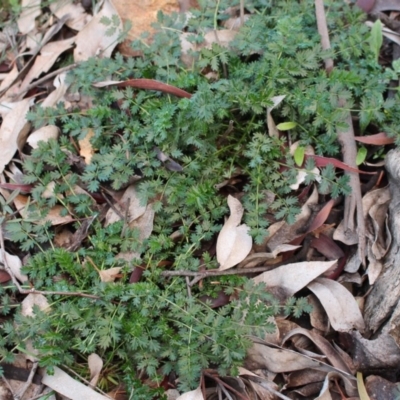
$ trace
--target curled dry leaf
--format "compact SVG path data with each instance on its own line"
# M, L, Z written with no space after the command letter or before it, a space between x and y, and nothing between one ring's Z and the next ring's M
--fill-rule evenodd
M296 335L302 335L306 337L311 340L314 344L323 354L335 368L347 374L351 375L351 372L349 368L338 352L336 350L329 342L329 341L317 333L303 328L296 328L286 334L282 343L282 345L288 340L292 337Z
M313 262L302 262L284 265L273 270L265 272L252 279L256 283L264 282L267 287L280 287L288 298L306 286L316 278L331 268L336 264L336 261L321 262L315 261Z
M339 379L343 380L344 384L345 384L346 392L348 396L357 396L357 390L352 380L349 379L341 374L337 372L332 371L327 374L322 388L319 395L315 400L332 400L332 397L330 393L330 381Z
M359 307L353 295L341 284L329 279L323 278L318 278L307 286L314 294L318 298L325 310L332 326L336 331L347 332L353 329L357 329L362 332L365 328L365 324Z
M0 147L1 151L0 164L0 173L4 171L5 166L10 162L18 148L20 142L24 141L25 137L29 130L30 125L26 119L26 115L29 110L31 101L30 99L26 99L17 103L17 104L5 117L0 128Z
M198 388L192 391L187 392L179 396L176 400L204 400L204 399L200 385Z
M35 149L38 148L38 143L41 141L46 142L50 139L57 139L59 135L60 131L58 127L54 125L49 125L41 128L37 130L30 134L27 140L27 142L31 147Z
M220 271L228 269L236 265L245 259L251 250L252 246L252 238L249 233L249 228L246 224L239 225L241 221L244 211L243 207L239 200L230 195L228 197L228 204L230 211L230 216L224 225L218 237L216 250L217 256L217 260L220 265L219 269Z
M65 80L67 73L63 73L59 75L54 79L53 84L54 85L56 89L51 92L44 100L41 104L41 107L45 108L48 107L53 107L59 103L64 97L70 84L71 83L66 83Z
M103 361L100 357L100 356L95 353L93 353L89 355L88 360L88 365L90 373L90 384L88 384L92 387L96 387L97 383L99 379L100 375L103 365Z
M113 4L110 0L105 0L101 11L93 17L91 21L80 31L76 37L76 47L74 51L74 58L75 62L84 61L94 56L102 58L109 58L118 42L118 37L122 28L122 23ZM108 18L110 21L116 15L120 23L113 34L109 35L107 33L109 27L100 21L104 18Z

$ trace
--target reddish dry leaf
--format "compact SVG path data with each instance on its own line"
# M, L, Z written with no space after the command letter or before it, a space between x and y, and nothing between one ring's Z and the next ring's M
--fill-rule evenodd
M128 86L140 89L150 90L154 90L184 98L191 98L192 95L184 90L178 88L174 86L158 81L151 79L146 79L133 79L125 81L109 81L99 82L92 85L96 87L115 86L122 88L124 88Z
M317 229L321 227L329 216L329 215L334 204L334 199L332 199L326 203L322 209L318 212L310 226L307 232L308 233L310 233Z
M364 12L369 13L373 8L375 4L375 0L357 0L356 5L361 8Z
M9 274L4 270L0 269L0 283L4 283L9 281L11 278Z
M305 155L305 160L306 160L310 158L314 160L316 166L319 167L325 167L330 164L345 171L354 172L361 174L373 175L377 173L375 172L368 172L364 171L351 167L347 164L346 164L339 160L332 158L314 155Z
M310 246L316 249L320 253L325 256L329 260L335 260L344 257L344 253L342 249L335 243L333 239L321 233L318 238L313 238L310 244Z
M380 133L372 135L364 136L355 136L355 140L361 143L375 145L386 145L391 144L395 142L395 139L393 138L388 137L386 133L384 132L380 132Z
M0 183L0 188L2 188L12 190L19 190L22 192L26 193L30 193L34 186L29 184L20 184L4 183Z

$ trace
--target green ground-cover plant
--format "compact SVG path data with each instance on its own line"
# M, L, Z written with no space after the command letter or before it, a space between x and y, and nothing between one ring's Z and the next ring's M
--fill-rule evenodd
M378 127L395 137L400 115L398 94L385 99L390 80L398 77L395 72L381 67L370 44L370 33L361 12L341 2L329 2L328 18L332 49L328 53L321 50L312 1L246 1L246 8L253 14L228 48L218 45L193 51L193 64L189 67L181 61L180 35L183 28L192 34L188 40L201 44L205 30L217 28L227 16L223 11L233 2L220 0L217 7L213 1L200 1L200 7L187 22L175 17L160 16L160 32L150 45L137 40L133 46L143 52L140 58L89 59L70 74L71 90L93 97L94 105L88 110L37 107L29 116L34 125L57 124L63 133L59 139L40 144L23 162L25 183L34 185L30 208L32 219L42 217L50 207L60 204L77 219L76 230L84 220L93 219L88 236L75 254L53 247L54 229L48 224L36 224L29 220L15 220L4 215L7 237L20 245L21 252L32 255L24 269L35 289L96 295L97 299L54 295L50 297L51 311L47 314L37 309L34 319L15 314L18 331L10 321L1 326L0 358L10 361L15 344L21 349L30 338L44 366L80 364L91 352L96 352L131 385L138 386L138 369L159 382L165 374L176 373L183 389L197 385L201 369L212 366L227 374L243 360L252 335L262 335L273 328L266 320L282 310L262 286L254 286L244 277L220 277L217 287L207 279L188 296L185 280L181 277L167 278L161 275L160 263L167 261L177 270L198 270L200 266L217 268L216 259L204 250L204 244L215 239L228 212L225 199L217 185L239 171L243 179L245 219L256 242L261 243L268 233L267 212L276 219L294 220L299 206L290 186L295 180L297 169L286 140L268 136L265 112L275 96L286 95L283 103L272 113L276 122L295 122L290 132L291 139L314 147L318 155L341 157L335 131L347 128L343 120L349 109L358 120L357 130L360 134ZM99 209L90 196L75 193L74 188L78 183L92 193L100 192L101 187L125 188L133 175L142 176L139 184L141 200L144 204L151 201L156 214L153 232L149 239L141 241L137 230L127 228L122 221L103 228L99 217ZM189 100L153 91L95 87L91 84L111 78L115 81L136 78L155 79L193 93ZM146 266L140 283L127 284L132 265L124 265L123 276L117 283L102 283L93 264L101 270L125 264L115 256L121 252L132 251L142 255L131 264ZM346 176L328 167L323 170L319 190L334 197L349 193ZM73 162L76 151L73 140L84 138L89 129L93 130L92 146L98 151L83 172ZM216 310L199 300L200 296L216 297L221 289L233 297L230 303ZM308 308L303 299L294 303L291 298L284 311L298 315ZM2 313L9 314L11 300L7 289L1 287ZM175 160L179 168L166 167L156 156L159 150ZM328 77L322 67L325 57L335 58L335 69ZM49 182L55 182L54 196L42 197ZM311 159L304 166L309 172L315 167ZM170 235L177 230L180 240L173 240ZM310 172L306 184L316 179ZM268 193L274 193L275 199L271 202ZM215 72L211 79L206 72Z

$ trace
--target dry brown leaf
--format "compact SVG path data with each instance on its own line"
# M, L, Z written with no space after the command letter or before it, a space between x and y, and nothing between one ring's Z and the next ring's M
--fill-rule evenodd
M90 141L90 139L94 136L94 132L92 128L89 128L87 133L84 139L79 140L80 154L83 158L84 156L85 162L86 164L90 164L92 156L94 155L94 150Z
M270 236L266 239L265 243L272 252L276 247L281 245L285 243L289 243L296 238L304 234L298 232L304 232L304 228L309 222L312 212L309 206L318 203L318 192L316 188L314 188L313 192L302 207L300 213L296 217L296 222L290 225L285 221L278 222L279 228L274 230L275 232L270 234Z
M285 337L283 341L282 345L291 338L296 335L301 335L311 340L314 344L323 354L335 368L347 374L352 375L350 370L345 362L341 357L333 346L329 342L329 341L317 333L303 328L296 328L289 332Z
M181 395L176 399L178 400L204 400L204 399L200 385L198 388L192 391L187 392Z
M44 221L50 221L52 225L58 225L68 223L74 221L74 218L68 214L64 216L60 215L61 211L65 209L60 205L56 205L50 209L47 215L44 219ZM17 210L23 218L28 219L30 218L30 214L26 209L26 207L29 203L30 199L28 196L18 195L14 200L14 204ZM43 223L42 219L37 221L33 221L36 223Z
M337 372L332 371L327 374L324 382L323 386L319 395L315 400L333 400L329 390L330 384L330 379L335 380L339 379L343 380L344 384L345 384L346 392L348 396L357 396L358 394L354 381L341 374Z
M320 363L308 357L290 350L279 348L274 348L256 343L254 343L252 347L247 352L247 356L244 365L248 370L261 369L266 369L275 373L279 373L305 369L306 368L316 368L320 367Z
M30 32L35 29L36 25L35 20L41 13L41 0L22 0L21 6L22 8L22 12L20 16L17 21L18 26L19 30L22 34L26 34Z
M100 357L100 356L95 353L93 353L89 355L88 360L88 365L90 373L90 382L89 386L93 388L96 387L98 381L100 376L101 371L103 367L103 361Z
M39 77L42 73L46 73L53 65L61 54L72 47L76 37L73 37L68 39L52 42L45 44L36 58L34 63L25 77L19 89L19 92L21 95L25 93L30 83L35 79Z
M22 263L19 257L10 254L5 251L5 255L7 264L10 269L11 269L12 273L20 282L24 282L28 280L27 276L21 273ZM4 265L3 254L4 253L0 252L0 264ZM0 229L2 229L1 226Z
M75 62L84 61L92 57L107 58L111 56L113 50L117 44L118 36L122 28L122 21L112 35L107 35L108 26L101 22L104 17L111 19L114 15L118 16L117 12L111 0L105 0L101 11L93 17L89 23L80 31L76 37L76 47L74 51L74 58Z
M14 109L9 112L5 117L0 128L0 147L1 151L0 164L0 173L4 171L5 166L10 162L18 148L19 143L25 140L25 136L29 130L30 125L26 119L26 115L29 110L31 101L30 99L26 99L17 103Z
M85 25L90 21L92 17L86 13L80 2L76 3L72 0L58 0L50 3L50 9L53 14L57 16L60 20L64 16L68 14L69 18L66 22L66 25L70 28L74 30L78 31L82 30Z
M146 210L146 205L142 205L139 196L137 185L133 184L128 187L125 191L123 195L118 204L115 201L114 205L121 215L122 216L127 217L127 222L128 224L135 220L144 214ZM111 207L106 214L105 222L105 226L109 225L122 219Z
M341 284L329 279L323 278L318 278L307 286L314 294L318 298L325 310L332 326L336 331L347 332L355 328L362 332L365 328L365 324L357 303L352 294Z
M27 143L34 149L38 148L38 143L41 141L46 142L50 139L57 139L59 135L60 131L58 127L54 125L50 125L40 128L29 135L27 139Z
M276 247L273 252L257 252L249 255L239 264L238 268L251 268L258 264L262 262L266 262L268 260L275 260L279 254L284 252L293 251L301 247L302 246L297 246L285 244ZM272 265L273 268L273 262Z
M264 282L267 287L278 287L283 289L286 297L289 297L305 287L312 281L335 265L337 261L320 262L316 261L310 262L302 262L284 265L270 271L265 272L252 279L256 283Z
M244 211L243 207L239 200L230 195L229 195L227 200L230 211L230 216L222 228L219 234L216 247L217 259L220 271L228 269L238 264L248 255L251 250L252 244L252 237L248 234L249 228L246 224L239 225L241 221Z
M120 272L122 268L123 267L115 267L105 270L99 270L99 272L100 280L103 282L114 282L115 280L118 276L117 276Z

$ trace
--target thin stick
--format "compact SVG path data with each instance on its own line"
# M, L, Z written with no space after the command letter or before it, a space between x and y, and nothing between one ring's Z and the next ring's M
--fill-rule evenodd
M28 87L24 89L24 92L27 92L43 83L49 79L54 77L64 72L71 70L77 66L79 64L75 63L68 66L61 68L58 69L31 83ZM21 94L23 93L18 93Z
M33 378L38 368L38 362L36 361L34 361L30 373L27 380L21 388L17 394L18 398L22 399L23 396L29 387L32 383Z
M365 233L366 229L362 203L361 185L358 173L352 172L346 172L350 179L350 186L352 190L351 194L345 198L344 222L345 234L350 235L354 234L357 229L358 243L358 254L363 265L365 265L366 237ZM344 131L337 131L338 140L341 145L344 162L353 168L357 168L356 161L357 148L354 136L354 130L350 111L348 111L345 122L347 123L348 129ZM321 39L321 45L324 50L330 49L330 42L323 0L315 0L315 5L317 24ZM328 75L334 67L333 61L331 58L325 60L325 68ZM345 103L344 99L339 98L339 107L343 107ZM354 225L354 213L356 213L357 228Z
M321 37L321 45L324 51L330 49L330 42L325 13L323 0L315 0L315 6L317 23L318 31ZM332 57L325 60L325 68L328 74L332 71L334 65Z

